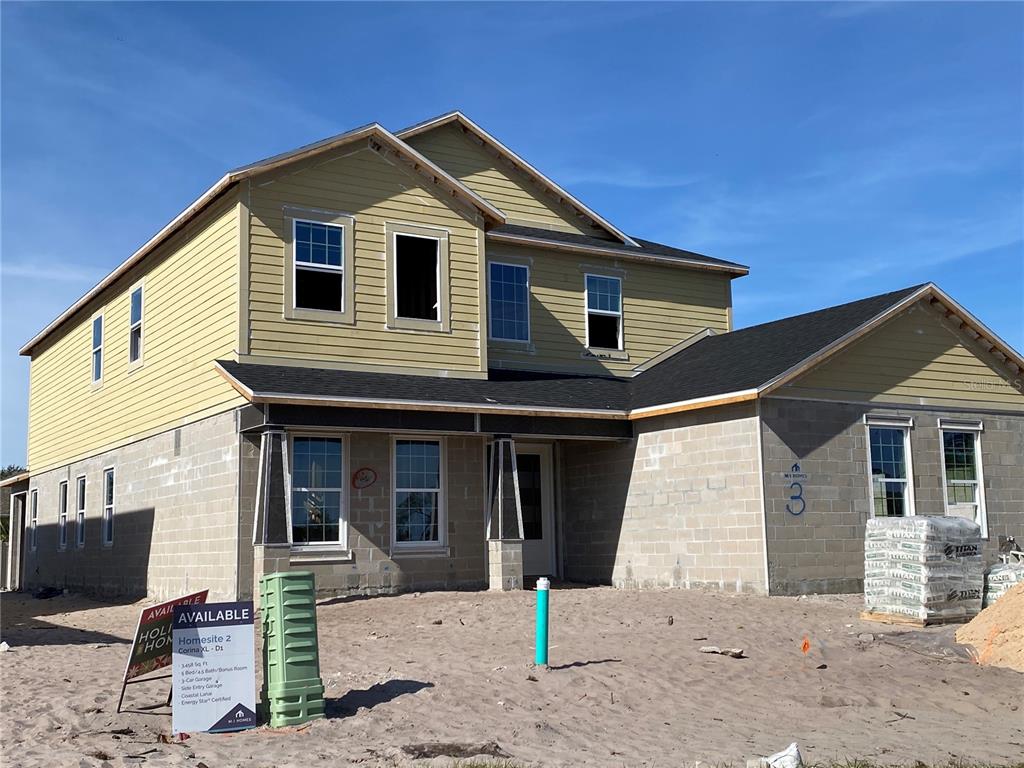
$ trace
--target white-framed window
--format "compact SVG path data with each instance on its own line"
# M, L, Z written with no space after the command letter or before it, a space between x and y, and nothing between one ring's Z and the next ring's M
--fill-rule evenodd
M490 338L496 340L526 342L530 340L529 308L530 304L529 267L525 265L491 262L489 266L489 278L488 293L490 308L489 316L490 324Z
M944 497L946 514L967 517L980 525L983 538L988 538L981 447L981 423L944 423L940 420L940 429L943 470Z
M345 225L298 219L293 219L294 278L293 285L293 307L301 309L340 313L345 312Z
M114 468L105 468L103 475L103 505L102 528L102 541L104 546L108 547L113 545L114 535L115 489L115 473Z
M398 548L433 548L445 546L446 541L446 516L443 479L444 475L443 442L439 439L404 438L396 437L393 444L393 543Z
M587 348L622 350L622 278L601 275L585 274L586 344Z
M424 226L387 222L385 226L388 281L387 304L389 328L448 332L450 328L449 307L449 240L447 231Z
M144 299L143 286L139 285L130 293L129 358L129 364L136 364L141 362L143 354L143 303Z
M38 530L38 489L32 489L30 493L29 520L29 546L31 551L36 551L38 542L37 538Z
M76 545L80 548L84 547L85 543L85 523L86 501L86 476L82 475L76 479Z
M66 549L67 543L68 494L68 481L60 481L58 489L58 548L62 550Z
M327 547L344 549L347 545L348 509L346 458L346 440L342 437L303 435L290 435L290 456L291 540L294 547Z
M876 517L901 517L914 515L914 496L910 441L910 425L896 421L868 420L868 455L871 478L872 515Z
M92 329L91 376L93 384L97 384L102 381L103 371L103 338L104 332L103 315L99 314L92 318Z

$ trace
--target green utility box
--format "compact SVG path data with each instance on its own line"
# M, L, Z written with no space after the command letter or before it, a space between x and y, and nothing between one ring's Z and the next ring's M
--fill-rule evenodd
M324 716L324 687L320 677L314 577L308 570L266 574L260 581L264 679L262 695L271 727L301 724Z

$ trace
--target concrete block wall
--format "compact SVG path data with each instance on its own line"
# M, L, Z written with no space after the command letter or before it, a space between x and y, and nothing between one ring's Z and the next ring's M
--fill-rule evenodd
M290 570L309 570L314 573L318 592L325 594L387 594L413 589L484 588L488 582L484 520L484 437L443 436L447 522L447 546L445 550L426 554L393 552L391 540L392 500L391 453L392 436L384 433L355 432L348 435L349 471L370 467L376 474L377 480L366 489L349 488L348 551L312 552L292 551L289 564ZM243 572L252 573L251 521L249 537L240 543L243 554ZM243 476L253 489L243 489L243 499L255 499L255 473L243 467ZM242 515L252 516L251 508Z
M238 440L233 410L31 477L29 489L38 489L38 543L33 551L26 538L25 565L25 589L52 586L112 597L147 597L164 599L203 589L210 589L210 599L231 599L236 595ZM105 546L102 541L103 473L108 466L115 469L115 503L113 545ZM86 475L85 544L77 547L75 523L76 477ZM58 516L59 482L68 481L67 547L59 549Z
M638 435L633 441L614 443L565 443L562 452L566 578L573 580L611 584L625 588L709 586L731 591L765 592L763 533L760 480L757 451L758 427L753 405L740 404L637 421Z
M773 594L856 593L863 589L864 529L871 510L865 413L886 414L914 419L910 435L916 514L937 515L945 514L942 481L942 452L937 418L981 420L985 426L981 439L989 538L984 546L989 563L994 562L999 535L1013 535L1024 541L1024 416L1000 415L777 399L766 399L761 403L770 585ZM790 501L793 463L799 463L806 510L796 516L786 511L800 506Z

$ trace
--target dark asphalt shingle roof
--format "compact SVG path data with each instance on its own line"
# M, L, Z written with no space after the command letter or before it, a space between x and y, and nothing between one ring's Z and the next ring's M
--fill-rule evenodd
M670 258L741 270L745 272L750 268L743 265L711 257L705 255L634 237L639 247L585 235L525 226L506 224L490 229L488 233L504 234L576 245L601 248L621 252L625 255L642 256L656 256L660 258Z
M810 357L920 289L918 285L893 292L720 335L709 336L690 345L631 379L491 369L486 380L305 368L218 361L229 374L257 394L268 394L461 404L620 411L672 403L757 388Z

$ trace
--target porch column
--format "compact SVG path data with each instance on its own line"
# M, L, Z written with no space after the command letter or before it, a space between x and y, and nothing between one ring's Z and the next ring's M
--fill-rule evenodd
M507 435L496 435L490 453L488 472L488 484L489 494L487 515L489 589L508 591L523 588L523 525L514 439Z
M287 439L284 430L272 428L261 433L259 465L253 532L254 558L253 573L253 599L259 605L259 583L262 576L268 573L288 571L290 567L290 521L288 517L287 479L288 472Z

